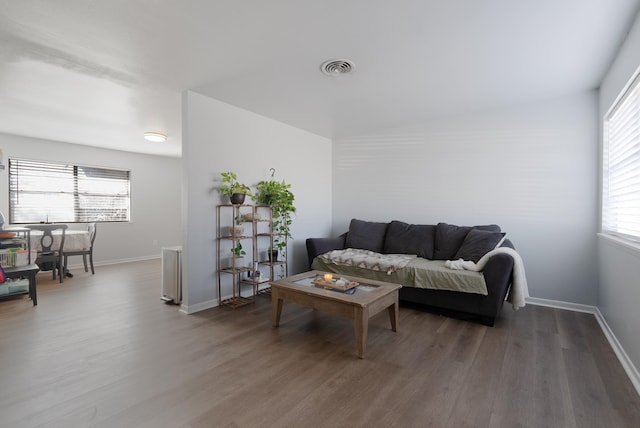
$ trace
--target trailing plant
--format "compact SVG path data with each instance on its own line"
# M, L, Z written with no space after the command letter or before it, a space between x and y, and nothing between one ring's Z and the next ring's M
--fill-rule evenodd
M247 195L251 197L252 196L250 187L242 183L238 182L236 173L231 172L221 172L222 180L222 184L219 188L220 194L224 196L230 197L234 194L243 194Z
M290 189L291 185L283 181L270 180L259 182L256 186L256 190L252 198L259 204L267 205L271 206L273 218L272 228L277 235L273 246L282 252L286 251L286 246L287 240L293 238L290 230L292 222L292 214L296 212L296 208L294 205L295 198Z

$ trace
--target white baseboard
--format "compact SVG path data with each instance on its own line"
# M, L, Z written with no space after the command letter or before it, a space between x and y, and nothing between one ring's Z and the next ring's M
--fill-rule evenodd
M191 314L219 306L218 299L211 300L192 305L188 306L184 304L181 305L180 312L187 314Z
M595 314L597 309L595 306L572 303L568 302L537 298L527 297L525 302L532 305L549 307L580 312Z
M639 395L640 395L640 374L637 369L624 350L606 321L606 320L598 308L596 308L595 317L617 356L625 371L629 377Z
M154 255L152 256L148 256L132 258L112 260L102 261L98 262L94 260L94 267L104 266L118 264L136 262L158 259L161 257ZM84 269L84 264L81 257L74 256L73 258L69 258L69 261L73 260L73 263L69 263L68 266L69 269ZM89 263L89 260L86 261ZM87 267L90 269L90 266Z
M133 257L135 258L118 259L98 261L94 260L94 267L113 265L118 264L135 262L159 259L162 257L159 255L149 255L151 256ZM74 257L68 259L74 263L68 263L68 268L73 269L79 268L84 270L84 264L81 257ZM89 263L89 260L86 261Z
M590 313L594 315L600 327L621 364L637 392L640 396L640 374L635 366L626 353L600 311L596 306L585 305L537 298L527 298L526 303L533 305L549 307L580 312Z
M159 255L150 255L152 256L133 257L135 258L118 259L96 262L94 259L94 266L104 266L118 264L135 262L159 259L162 257ZM76 266L84 267L83 266L82 262ZM72 265L68 265L71 267Z

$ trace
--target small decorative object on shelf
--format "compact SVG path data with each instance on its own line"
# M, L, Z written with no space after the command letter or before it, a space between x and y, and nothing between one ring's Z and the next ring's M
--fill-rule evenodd
M349 290L359 285L359 282L351 281L345 278L334 279L332 274L326 273L322 275L318 274L312 281L315 286L334 290L343 291Z
M242 221L241 222L240 217L236 217L234 225L233 225L229 227L230 233L231 236L235 236L238 237L243 235L244 231L244 225Z
M259 284L262 278L262 274L260 270L259 269L259 263L255 261L252 271L248 272L249 278L251 278L255 283Z

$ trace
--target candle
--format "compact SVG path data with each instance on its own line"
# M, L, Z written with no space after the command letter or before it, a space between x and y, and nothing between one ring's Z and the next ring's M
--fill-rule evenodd
M325 282L330 282L332 279L332 274L328 273L326 273L325 275L324 273L324 278Z

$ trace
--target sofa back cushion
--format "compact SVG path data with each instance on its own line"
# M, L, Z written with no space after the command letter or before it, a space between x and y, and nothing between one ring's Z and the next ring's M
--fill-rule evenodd
M462 244L466 236L471 229L476 229L494 232L501 232L500 226L496 225L464 226L460 226L443 223L438 223L436 226L434 256L434 260L455 260L455 256Z
M345 242L345 248L352 248L363 249L373 251L378 253L382 253L384 246L384 241L388 223L371 222L354 219L352 218Z
M414 254L420 257L428 259L433 259L435 235L436 225L420 225L410 224L394 220L388 224L385 237L383 253L390 254Z
M485 230L471 229L467 234L461 246L454 257L455 260L462 259L476 263L486 254L494 249L502 243L506 234L502 232L494 232Z

